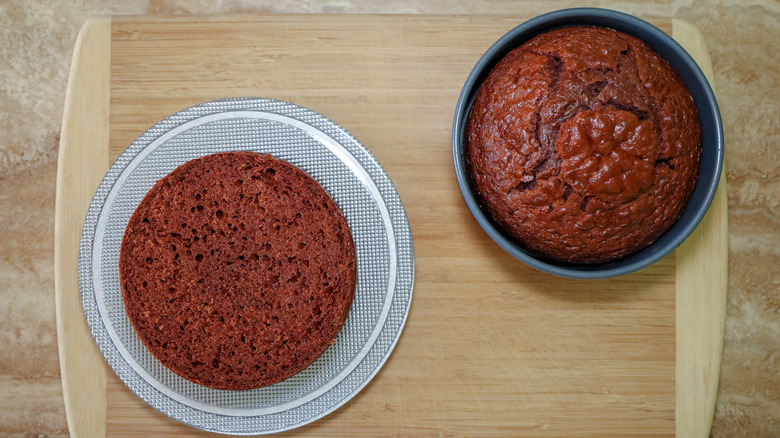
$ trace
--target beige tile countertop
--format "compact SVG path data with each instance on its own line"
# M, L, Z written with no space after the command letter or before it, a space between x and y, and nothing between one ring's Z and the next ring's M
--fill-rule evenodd
M570 0L556 2L497 0L486 2L458 0L369 0L365 1L337 0L223 0L213 1L153 0L105 1L5 0L0 3L0 436L25 437L56 437L68 435L59 372L54 303L54 197L58 139L69 67L77 32L87 18L102 15L135 14L206 14L248 12L273 13L509 13L531 17L555 9L584 5ZM780 437L780 116L780 53L775 46L780 39L780 3L770 0L599 1L586 6L609 7L637 15L678 17L691 21L703 31L712 57L716 85L725 128L729 224L729 266L728 303L721 376L711 435L715 437Z

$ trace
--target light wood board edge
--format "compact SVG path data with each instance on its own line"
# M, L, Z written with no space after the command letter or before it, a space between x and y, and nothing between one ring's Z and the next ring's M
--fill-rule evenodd
M65 409L70 436L74 438L106 436L106 365L91 335L85 317L73 317L83 315L78 280L78 260L81 229L91 199L108 166L110 67L110 18L89 20L81 29L75 46L66 94L58 157L55 214L55 247L54 251L55 299L58 346Z
M715 406L721 363L727 291L728 241L727 191L724 167L716 194L707 214L691 236L678 248L676 258L676 436L688 438L709 437ZM714 90L714 73L704 37L698 28L686 20L672 19L673 37L681 43L699 65Z
M55 290L58 338L65 405L71 437L105 436L105 365L83 318L65 321L61 316L82 314L77 275L78 248L82 221L91 198L108 165L108 125L110 58L110 19L102 18L85 23L76 44L66 97L59 154L55 216ZM712 419L719 375L725 314L727 239L726 180L723 176L715 198L703 222L677 253L677 382L676 423L677 437L708 436ZM673 19L673 36L679 41L689 41L684 46L700 66L712 84L713 80L712 68L705 42L699 29L684 20Z

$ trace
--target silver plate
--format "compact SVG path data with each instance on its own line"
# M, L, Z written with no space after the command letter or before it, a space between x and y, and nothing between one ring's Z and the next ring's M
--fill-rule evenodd
M209 102L181 111L158 123L133 142L110 168L96 192L85 219L80 246L79 279L84 311L91 331L104 357L122 381L148 404L176 420L207 431L239 435L271 433L296 428L329 414L358 393L381 368L400 336L411 302L414 271L413 243L408 220L397 191L382 167L364 146L338 124L313 111L285 102L265 99L243 98ZM246 391L226 391L207 388L183 379L159 363L138 339L124 309L118 271L118 260L125 228L136 207L155 182L185 162L212 153L240 150L268 153L294 164L318 181L338 204L351 228L356 246L358 265L357 291L351 312L336 342L309 367L287 380L265 388Z

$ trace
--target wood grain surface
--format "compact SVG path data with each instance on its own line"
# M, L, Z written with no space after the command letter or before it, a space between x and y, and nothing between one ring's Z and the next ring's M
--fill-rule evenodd
M595 437L662 436L705 437L708 433L718 376L723 313L717 298L705 308L702 303L725 294L725 186L704 224L684 249L637 273L609 280L580 281L550 276L526 266L502 251L479 227L460 196L452 167L450 138L453 112L463 82L480 55L501 35L524 20L517 16L474 16L255 15L220 17L114 17L110 27L110 89L108 157L111 161L146 129L174 112L208 100L244 96L276 98L314 109L345 127L373 153L394 181L406 208L415 242L416 266L414 297L404 332L387 363L368 386L337 412L289 434L309 436L591 436ZM105 429L108 436L207 436L148 407L106 368ZM700 36L687 23L654 18L651 22L677 38L702 63L710 63ZM105 122L89 112L80 120L83 131ZM89 414L72 406L67 413L72 434L80 423L72 419ZM83 320L80 309L58 307L58 316ZM80 223L63 224L59 233L80 233ZM74 214L85 211L88 199L74 200ZM83 144L87 150L106 147L104 142ZM61 334L59 348L73 348ZM688 301L674 312L683 293ZM66 296L79 295L71 283ZM708 348L693 348L689 343L701 343ZM63 381L73 379L63 368Z
M676 298L677 344L677 365L676 370L677 392L677 437L693 436L708 437L714 412L720 369L727 295L728 222L727 205L727 187L724 166L717 191L710 209L700 225L677 250L677 294ZM673 20L673 35L676 40L686 42L685 48L697 61L715 92L714 76L706 44L701 31L688 21ZM699 314L707 314L705 318L695 316Z
M106 369L105 362L92 337L82 312L78 281L78 260L81 228L90 202L110 163L108 158L109 130L108 124L110 65L106 62L110 55L110 19L104 18L91 21L82 28L78 36L72 62L65 102L58 157L55 214L55 301L59 355L65 410L71 437L100 437L106 434Z

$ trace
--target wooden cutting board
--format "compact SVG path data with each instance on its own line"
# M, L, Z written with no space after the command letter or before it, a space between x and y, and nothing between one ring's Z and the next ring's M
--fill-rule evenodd
M595 281L578 281L551 276L527 267L501 250L479 227L460 196L452 165L450 136L454 107L463 82L480 55L501 35L524 20L513 16L461 16L252 15L220 17L140 17L100 19L86 23L79 36L71 70L62 129L57 185L55 264L58 338L66 411L72 437L123 436L202 436L207 434L167 418L133 395L105 364L90 335L82 312L77 281L77 255L81 225L94 190L111 162L142 132L172 113L204 101L239 96L269 97L289 101L315 110L341 124L369 148L393 179L407 210L416 249L416 279L412 306L403 335L383 369L361 393L331 415L294 432L306 436L432 435L575 436L657 436L704 437L709 434L719 373L726 291L727 229L725 177L705 221L681 248L653 266L624 277ZM712 81L710 60L701 33L688 22L662 18L649 20L675 37L696 59Z

